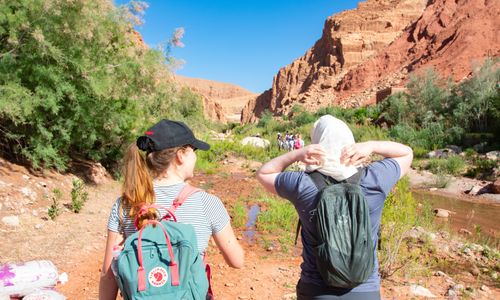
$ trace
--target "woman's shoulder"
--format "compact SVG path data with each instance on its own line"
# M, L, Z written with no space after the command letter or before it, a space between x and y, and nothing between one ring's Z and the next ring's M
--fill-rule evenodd
M219 197L211 193L210 193L203 189L198 187L197 189L199 189L193 195L194 197L198 197L199 198L203 201L221 201Z

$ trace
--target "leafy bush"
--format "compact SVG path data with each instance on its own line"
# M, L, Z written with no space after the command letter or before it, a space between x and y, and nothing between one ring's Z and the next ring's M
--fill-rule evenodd
M3 2L0 8L0 36L3 41L0 46L0 153L11 158L30 162L34 168L53 167L65 169L68 161L74 156L100 161L106 166L112 165L121 156L122 150L135 136L137 131L166 116L177 117L200 114L202 102L187 91L178 92L168 80L170 72L165 65L173 60L167 57L169 51L147 49L137 37L132 25L139 20L145 6L140 2L135 2L130 6L117 8L109 1L20 0Z
M83 207L83 206L88 199L88 194L85 190L85 187L83 181L79 179L74 179L72 182L73 186L71 192L71 205L73 212L78 213L80 212Z
M404 269L406 274L410 273L422 267L422 249L410 246L411 240L408 239L408 232L417 226L421 226L428 229L432 227L433 216L429 212L431 208L427 208L420 212L417 209L417 203L411 194L409 179L405 176L399 182L387 198L384 207L381 222L381 235L379 256L381 277L385 278L389 277L399 270ZM424 244L424 247L429 246Z
M465 167L465 161L459 156L452 156L446 159L446 169L447 173L456 176L461 174Z
M315 122L317 119L314 115L309 112L305 111L299 114L293 119L295 124L294 128L298 127L311 123Z
M460 174L464 170L465 166L465 161L459 156L451 156L445 159L433 158L429 160L427 167L428 170L435 174L447 174L456 176Z
M500 78L500 69L498 65L498 59L487 59L480 68L475 68L474 76L457 85L449 81L444 81L431 69L421 76L412 75L407 86L407 92L392 95L378 105L380 115L395 125L390 131L390 135L397 140L415 147L431 150L451 143L456 144L462 142L469 132L479 132L492 135L488 141L495 144L500 138L500 89L496 86Z
M473 167L467 170L467 171L464 176L481 179L493 180L493 169L498 168L499 166L499 162L495 160L492 160L484 159L480 157L477 157L473 159Z
M62 193L59 189L55 188L52 192L53 192L52 203L48 209L48 216L52 219L50 220L54 220L60 215L61 211L60 205L60 201L62 197Z
M273 119L273 114L267 108L263 113L257 125L257 127L259 127L263 128L267 126Z
M451 180L450 176L449 176L444 173L437 173L433 180L433 185L434 187L442 189L447 187L450 184Z

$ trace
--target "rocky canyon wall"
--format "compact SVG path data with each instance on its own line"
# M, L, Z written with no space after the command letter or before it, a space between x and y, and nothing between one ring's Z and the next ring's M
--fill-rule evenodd
M268 109L276 115L288 114L296 103L312 111L320 107L330 105L338 105L346 107L355 107L374 103L376 92L391 87L403 86L410 73L432 66L442 76L459 80L471 73L473 61L481 62L486 57L499 57L500 1L490 0L385 0L369 0L359 4L357 9L346 11L330 17L326 21L322 36L306 54L289 65L281 69L274 78L272 88L247 104L242 113L242 122L251 122L257 120L264 110Z

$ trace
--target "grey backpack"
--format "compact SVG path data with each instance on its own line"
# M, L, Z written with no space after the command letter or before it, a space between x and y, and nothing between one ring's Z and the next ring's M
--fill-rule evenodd
M369 209L359 184L361 178L364 173L365 169L361 169L358 173L343 181L339 182L318 172L309 173L319 191L319 200L317 205L315 222L317 230L318 239L313 251L318 269L323 279L328 286L343 288L353 288L367 280L374 270L374 247L372 238Z

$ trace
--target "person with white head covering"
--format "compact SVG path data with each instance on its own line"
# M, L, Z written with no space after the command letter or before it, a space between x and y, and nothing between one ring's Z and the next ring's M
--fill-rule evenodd
M372 237L375 249L377 249L377 235L380 225L380 219L385 199L390 191L400 178L406 174L410 168L413 157L412 149L406 145L389 141L372 141L356 143L349 127L342 121L330 115L324 115L315 123L311 133L312 144L277 157L264 164L257 172L257 180L270 192L276 194L292 202L298 213L302 226L301 237L303 248L300 280L297 284L297 299L361 299L365 300L380 299L380 278L378 274L378 262L374 251L375 266L372 275L363 283L352 289L346 289L330 287L323 280L318 270L313 252L313 247L318 239L314 219L320 192L314 183L309 173L313 171L317 171L338 181L342 181L358 173L358 168L372 154L378 154L385 159L371 163L361 171L360 188L365 197L369 210ZM283 171L289 166L298 160L306 164L306 171Z

